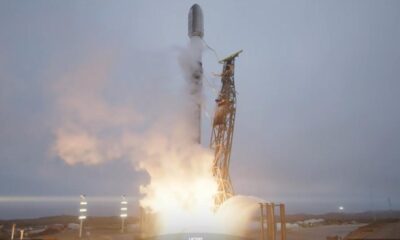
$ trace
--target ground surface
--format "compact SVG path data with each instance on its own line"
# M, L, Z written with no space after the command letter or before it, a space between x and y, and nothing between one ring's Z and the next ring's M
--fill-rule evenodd
M101 231L89 232L91 233L87 235L81 240L130 240L134 239L134 234L120 234L115 231L99 230ZM51 238L59 240L78 240L78 232L76 231L63 231L63 232L53 235L48 236L48 239L50 240Z
M326 240L326 236L339 236L344 237L353 231L360 227L366 225L360 224L349 224L345 225L334 225L320 226L304 228L292 229L288 230L287 236L287 240ZM101 230L91 231L89 235L83 239L88 240L130 240L134 239L133 233L124 235L118 234L114 229L113 231ZM77 235L77 231L62 231L64 232L54 235L50 236L60 240L78 240ZM171 239L166 237L160 239ZM258 239L256 235L253 239ZM203 240L207 240L204 237Z
M287 240L326 240L326 236L339 236L343 237L347 235L358 228L365 225L361 224L348 224L344 225L331 225L319 226L304 228L292 229L288 230L287 236ZM126 234L120 234L117 229L93 229L87 231L83 240L128 240L137 239L133 232ZM44 239L71 240L78 240L78 234L77 230L65 230L59 233L46 236L40 236ZM252 239L258 239L258 232L256 232ZM219 238L213 237L210 239L217 239ZM161 238L164 239L173 239L171 238ZM207 238L202 238L205 240ZM280 239L278 235L278 239Z
M362 227L351 233L347 239L350 240L357 240L361 239L365 240L372 239L400 239L400 221L396 221L398 222L381 222L370 224L366 226Z
M329 225L324 225L309 227L290 228L287 232L287 240L326 240L326 236L337 236L344 237L350 234L347 240L372 239L400 239L400 219L396 220L385 219L379 220L371 224L344 224L343 219L338 219L336 215L332 217L328 216L325 222ZM128 240L137 239L139 232L137 218L131 218L127 219L127 226L128 234L122 234L119 232L120 226L120 218L116 217L93 217L87 219L85 231L86 231L84 240ZM59 230L52 233L46 236L41 235L37 236L44 239L73 240L78 240L78 234L76 216L60 216L35 219L7 220L0 221L0 240L6 239L9 240L9 232L13 223L17 223L17 227L26 229L30 227L36 227L51 226L55 224L66 226L70 223L75 223L75 229L71 228L66 228L60 232ZM256 239L260 239L260 231L254 228L250 238ZM348 222L353 222L359 220L364 220L364 218L360 218L352 219L345 215L340 215L344 218L348 218ZM300 221L306 216L288 216ZM365 214L366 217L371 216L370 214Z
M328 236L337 236L344 237L353 231L360 227L366 225L364 224L345 224L341 225L325 225L313 227L293 229L289 229L287 232L287 240L326 240L327 235Z

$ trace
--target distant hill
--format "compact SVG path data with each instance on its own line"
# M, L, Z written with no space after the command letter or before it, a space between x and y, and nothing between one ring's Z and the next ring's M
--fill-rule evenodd
M315 214L317 215L309 214L298 214L286 215L287 222L303 221L307 219L318 218L322 218L329 222L333 222L331 223L337 222L350 221L365 222L369 222L377 220L400 219L400 211L366 211L368 212L352 213L335 213Z

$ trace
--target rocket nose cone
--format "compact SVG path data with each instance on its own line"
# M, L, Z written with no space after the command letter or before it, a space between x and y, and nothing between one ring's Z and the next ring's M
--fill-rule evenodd
M201 7L196 3L195 5L194 3L190 9L192 10L197 9L195 10L200 10L201 12Z
M190 9L189 13L188 24L188 33L189 37L197 36L202 37L203 37L204 33L203 19L203 15L201 7L197 4L194 4Z

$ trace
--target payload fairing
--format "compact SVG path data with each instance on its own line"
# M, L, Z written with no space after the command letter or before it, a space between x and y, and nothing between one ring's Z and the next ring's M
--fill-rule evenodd
M189 13L188 22L188 34L189 38L196 36L203 38L204 34L204 30L203 15L201 8L198 4L194 4L190 9Z

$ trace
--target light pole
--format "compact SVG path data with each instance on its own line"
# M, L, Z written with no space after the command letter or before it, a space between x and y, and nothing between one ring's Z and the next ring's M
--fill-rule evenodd
M80 195L80 200L79 217L80 223L79 234L79 238L82 238L83 227L83 223L86 218L87 210L87 203L85 195Z
M11 236L11 240L15 240L14 239L15 232L16 224L13 224L12 227Z
M128 211L127 205L127 201L125 196L123 194L121 197L120 218L121 216L121 233L124 233L125 224L125 220L127 217L127 209Z
M343 206L339 206L338 208L339 212L339 220L340 222L344 222L345 221L344 212L345 208Z
M23 240L24 238L24 229L21 229L20 232L20 240Z

